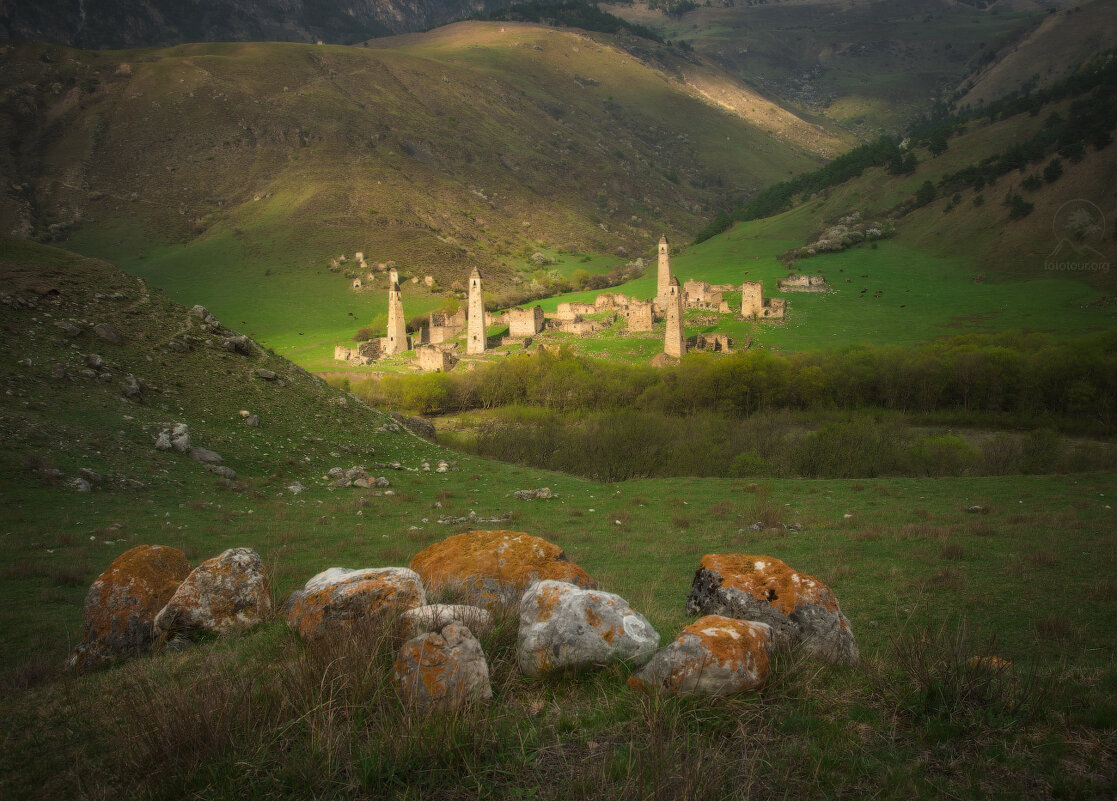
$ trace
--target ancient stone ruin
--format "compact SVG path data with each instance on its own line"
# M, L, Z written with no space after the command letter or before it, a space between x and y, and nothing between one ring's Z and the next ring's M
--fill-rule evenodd
M387 334L384 341L383 354L388 357L410 349L411 345L406 332L406 324L403 312L402 301L402 294L398 282L398 273L393 269L390 273Z
M446 348L435 345L424 345L416 348L416 365L425 372L449 372L458 361L451 348Z
M482 291L482 278L478 269L474 268L469 278L467 354L481 354L485 352L487 344L487 335Z
M830 290L823 275L819 275L793 274L784 279L777 280L778 287L780 291L789 292L826 292Z
M786 301L780 298L765 299L762 292L763 286L761 281L747 281L742 284L742 297L741 314L747 319L780 319L784 318Z
M658 246L657 300L662 305L666 305L670 290L671 272L670 268L669 245L666 235L662 236Z
M545 320L542 308L537 305L530 309L509 309L507 314L510 338L532 337L543 330Z
M426 340L430 344L437 344L455 339L465 330L467 321L465 309L461 308L453 315L442 312L431 312L429 316L429 324L427 329Z
M676 277L672 276L669 281L667 295L665 300L666 310L666 324L664 348L664 354L671 357L679 358L686 353L686 342L683 321L683 305L682 290Z

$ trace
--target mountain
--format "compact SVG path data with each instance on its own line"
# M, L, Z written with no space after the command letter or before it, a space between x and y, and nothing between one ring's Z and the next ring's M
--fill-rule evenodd
M787 0L780 2L678 2L656 0L603 5L613 14L651 28L672 41L683 43L797 111L822 115L865 137L898 132L938 101L947 101L972 70L995 59L1003 44L1021 37L1041 23L1048 11L1076 5L1072 0L998 2L943 0ZM1034 68L1021 62L1011 69L1030 77ZM1069 55L1085 57L1072 47Z
M87 255L107 258L149 279L186 303L202 302L277 346L315 341L323 350L384 307L383 293L353 293L345 276L329 272L330 257L362 251L371 264L395 261L408 276L429 276L445 289L481 265L490 287L507 286L535 251L639 255L665 234L678 242L700 228L725 199L813 167L849 146L851 138L790 114L731 77L664 46L640 40L656 59L640 59L608 37L509 23L462 23L425 34L377 41L375 47L313 46L277 43L184 45L173 49L105 52L26 44L6 47L0 84L0 172L3 176L0 222L5 232L60 241ZM409 314L443 301L421 285L409 285Z
M374 36L426 29L507 4L504 0L357 0L343 3L336 0L99 0L38 0L32 3L15 0L0 0L0 38L40 41L91 49L162 46L204 41L270 41L352 43Z

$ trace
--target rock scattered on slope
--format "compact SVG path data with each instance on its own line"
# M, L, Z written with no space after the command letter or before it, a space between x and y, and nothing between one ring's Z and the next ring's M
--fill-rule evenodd
M405 703L412 705L422 712L452 712L473 701L489 701L492 696L488 667L480 644L467 627L456 621L445 626L440 633L428 632L404 643L393 665L394 681Z
M428 588L443 586L462 591L469 600L487 608L515 603L531 582L549 579L568 582L582 588L595 589L597 585L583 569L568 560L561 548L541 538L521 532L501 530L475 530L447 538L424 549L411 560L410 567L418 573Z
M547 487L536 489L527 489L514 491L513 496L518 499L522 500L545 499L549 499L553 497L551 490Z
M272 612L269 581L260 556L249 548L232 548L201 564L190 573L154 620L155 637L192 638L203 633L225 634L248 629L264 621Z
M776 640L802 644L804 648L815 655L833 662L852 663L857 661L859 654L850 626L831 590L822 582L808 575L798 573L781 561L772 557L741 554L708 554L703 556L686 603L687 614L718 615L766 623L772 627Z
M644 668L629 678L629 687L647 692L658 691L678 695L701 694L725 696L759 688L766 682L770 671L770 659L773 643L771 627L764 623L734 619L716 615L707 615L685 627L675 640L656 654Z
M344 633L354 626L391 621L409 610L424 606L426 602L425 591L418 574L405 567L350 569L336 567L325 570L308 580L303 589L293 594L286 604L288 625L308 640L334 633Z
M69 659L70 666L83 671L117 660L136 656L149 648L154 638L154 620L190 572L190 566L181 550L159 545L142 545L130 549L115 559L90 587L84 603L83 640Z
M520 669L525 675L536 676L561 669L582 669L602 666L612 661L626 661L639 666L650 660L659 644L659 635L647 620L618 595L595 590L587 590L565 582L546 580L532 585L521 598L517 656Z

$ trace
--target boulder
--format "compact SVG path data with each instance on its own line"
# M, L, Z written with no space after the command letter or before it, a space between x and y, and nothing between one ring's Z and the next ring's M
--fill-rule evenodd
M277 372L263 368L258 368L253 372L256 376L264 380L270 381L274 381L278 379Z
M286 604L288 626L307 639L313 639L333 632L347 631L357 624L389 619L426 604L425 591L418 574L412 570L400 567L352 569L334 567L322 572L311 578L301 590L293 594Z
M439 631L450 622L458 622L468 627L472 633L483 634L493 626L493 615L487 610L476 606L456 604L429 604L406 611L402 616L412 636L428 631Z
M222 457L214 451L197 446L190 446L187 453L190 458L204 465L219 465L222 461Z
M521 598L517 654L520 671L526 675L534 676L562 669L581 669L601 666L614 661L626 661L638 666L650 660L659 644L659 635L644 617L632 609L624 599L612 593L586 589L561 581L545 580L532 585Z
M92 328L93 332L102 339L112 344L119 345L123 343L123 337L115 327L108 323L99 323Z
M583 569L568 560L561 548L541 538L521 532L502 530L476 530L453 536L425 548L411 560L410 567L418 573L427 588L441 586L464 592L469 600L487 608L515 603L528 585L536 581L551 579L570 583L582 588L595 589L597 585Z
M235 335L222 340L222 347L227 351L237 354L247 356L252 356L254 351L252 339L244 335Z
M249 548L232 548L201 564L190 573L156 617L154 623L156 637L190 638L205 632L224 634L248 629L262 622L272 613L269 581L259 554Z
M93 582L86 596L84 608L83 640L70 659L70 665L80 670L96 667L116 659L134 656L148 649L154 638L154 619L190 573L190 566L182 552L175 548L157 545L141 545L124 552Z
M707 615L685 627L675 641L657 653L643 669L629 678L629 687L647 692L657 691L677 695L701 694L725 696L759 688L766 682L769 674L773 637L771 627L764 623L734 619L716 615Z
M393 676L395 684L404 702L424 712L452 712L472 701L488 701L492 696L488 668L481 645L466 626L456 621L445 626L440 633L428 632L405 642L393 664Z
M836 597L826 585L811 576L798 573L783 562L772 557L741 554L708 554L703 556L686 603L686 613L693 615L718 615L766 623L771 626L777 642L799 643L812 654L834 662L853 664L860 654L848 621L841 611Z

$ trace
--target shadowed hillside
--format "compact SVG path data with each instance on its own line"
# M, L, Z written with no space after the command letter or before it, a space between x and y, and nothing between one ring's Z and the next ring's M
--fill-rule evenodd
M329 258L362 250L371 264L395 261L409 275L430 275L446 289L479 264L497 285L539 247L608 254L621 247L638 254L665 231L672 237L697 229L729 190L754 189L814 165L845 143L753 96L776 134L707 101L664 66L651 67L604 40L526 25L465 23L430 34L386 43L374 49L272 44L190 45L163 51L79 52L37 45L9 46L3 57L4 231L62 241L87 254L109 258L157 283L185 302L205 302L258 337L327 331L330 339L383 306L382 294L353 294L344 275L329 273ZM411 296L415 313L441 302L423 288ZM290 332L292 312L301 322L299 332Z

